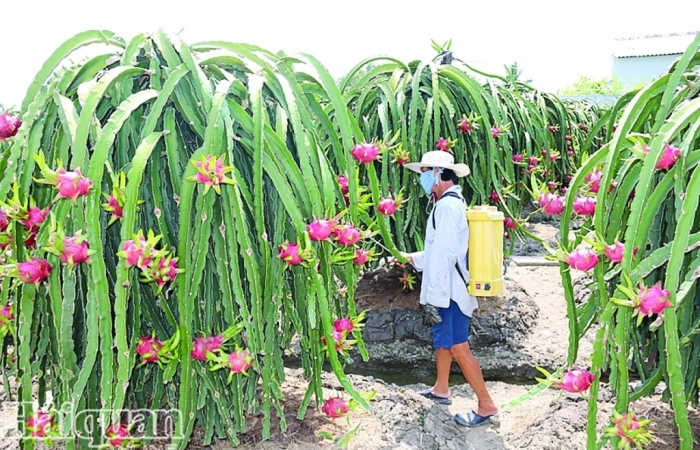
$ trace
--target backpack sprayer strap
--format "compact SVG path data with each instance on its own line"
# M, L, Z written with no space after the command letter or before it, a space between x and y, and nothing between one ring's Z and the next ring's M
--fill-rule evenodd
M467 203L460 195L452 191L450 191L443 194L440 198L441 199L445 197L452 197L460 199L463 203ZM459 275L462 279L465 284L467 284L466 278L464 276L459 266L458 262L456 262L455 265ZM432 224L434 229L436 229L435 216L435 208L434 206L432 212L431 210ZM468 269L468 253L466 258L467 264L467 271Z

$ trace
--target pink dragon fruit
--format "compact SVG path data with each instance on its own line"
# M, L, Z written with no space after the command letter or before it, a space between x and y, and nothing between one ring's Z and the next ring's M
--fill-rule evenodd
M650 288L646 287L641 288L638 294L638 309L641 316L661 315L666 308L672 306L669 300L670 296L670 291L661 288L660 283L658 283Z
M565 260L566 263L573 268L581 271L586 272L597 265L599 258L597 254L592 250L583 248L579 248L566 255Z
M174 281L180 271L178 268L178 263L177 258L159 258L157 268L154 279L155 279L157 285L161 288L169 281Z
M620 448L632 448L633 445L638 448L642 448L642 442L648 444L651 436L650 432L641 427L651 422L647 419L640 422L635 415L625 413L619 414L615 410L613 413L613 426L605 429L607 437L620 437Z
M585 196L587 197L579 197L574 200L573 207L574 212L581 216L586 216L595 214L596 201L596 197Z
M492 191L489 198L492 203L497 203L500 201L500 197L497 191L496 190L492 190Z
M555 194L547 193L542 195L538 198L538 202L543 211L548 214L554 215L561 214L564 209L564 203L563 198Z
M195 175L188 177L188 180L204 184L204 192L206 193L212 187L217 194L221 195L221 184L234 184L233 180L227 177L227 173L233 171L233 167L224 165L226 154L222 154L220 158L210 154L205 157L202 155L199 161L191 160L192 164L196 167L197 171Z
M347 195L349 193L348 180L347 176L343 175L344 174L341 174L337 175L337 181L340 187L341 192L343 195Z
M20 219L20 223L25 226L25 231L32 231L32 233L35 229L38 233L38 228L41 223L43 223L49 212L49 208L47 207L42 210L42 209L35 207L29 207L26 218Z
M333 419L341 418L350 410L346 402L340 397L336 397L334 398L330 398L325 401L322 407L322 411L328 416Z
M342 351L345 349L350 348L348 341L344 339L344 334L340 331L334 329L332 333L331 332L335 345L336 351ZM327 341L325 336L321 336L321 341L325 347L327 345Z
M492 135L492 136L494 139L498 139L500 135L501 130L498 128L494 127L491 129Z
M542 149L541 152L541 156L546 157L547 155L548 154L546 149Z
M551 191L555 191L557 188L557 184L554 182L550 182L552 181L548 182L548 187Z
M514 229L517 227L516 223L512 218L508 217L507 217L505 218L504 219L504 227L508 229Z
M572 139L570 135L565 135L565 140L568 142L570 142Z
M13 137L17 134L23 122L18 118L10 113L5 112L0 115L0 141Z
M519 163L523 161L523 155L521 154L516 154L512 156L512 161L515 163Z
M17 264L17 267L20 279L25 283L38 285L40 283L50 275L52 271L52 266L46 260L34 257L33 257L25 262Z
M0 210L0 233L6 231L9 226L9 221L3 209L1 207Z
M449 151L453 148L452 142L448 139L440 137L436 143L436 147L440 150L445 151Z
M5 304L0 310L0 324L7 323L11 322L14 318L14 316L12 312L10 304Z
M90 190L92 187L92 181L82 175L79 168L76 168L75 171L67 171L62 168L58 168L57 175L56 186L58 190L58 198L67 198L74 200L78 197L88 195Z
M328 239L332 232L334 227L334 222L326 219L315 219L307 226L306 230L309 234L309 238L314 241L322 241Z
M39 411L35 414L30 413L26 425L27 430L30 431L30 436L37 438L46 438L54 424L54 420L52 416L45 412Z
M548 130L553 133L557 131L559 129L558 125L554 126L548 126Z
M604 253L606 257L615 263L620 263L623 258L624 249L624 245L617 240L615 240L614 244L610 245L606 245L605 248Z
M137 343L136 351L140 356L143 362L154 363L158 362L160 359L158 352L163 348L163 342L162 342L151 336L144 336L139 339Z
M463 118L458 121L457 126L458 130L463 133L468 133L472 132L474 128L470 122L467 118Z
M214 336L200 337L193 339L193 347L191 354L193 359L201 361L207 361L206 352L213 352L221 348L224 340L223 336L216 335Z
M300 251L298 243L287 242L282 244L278 247L279 258L285 261L288 266L294 266L302 264L303 260Z
M110 195L107 200L107 204L103 204L105 211L112 213L111 221L114 222L114 221L123 219L123 205L119 202L118 198L113 195Z
M557 154L555 153L550 153L549 156L551 162L556 162L558 159L559 158Z
M342 318L334 321L334 330L341 333L345 332L348 333L353 331L354 325L352 321L348 318Z
M598 193L600 188L600 184L603 174L602 170L597 170L590 173L586 176L585 181L589 186L592 193Z
M393 156L392 162L396 163L398 165L402 166L409 162L410 161L410 157L407 151L400 147L396 149L395 149L392 156Z
M567 153L568 157L573 158L574 156L574 152L572 150L568 150Z
M147 246L147 242L144 236L138 236L138 239L125 241L122 246L123 252L121 252L124 256L126 260L126 264L127 268L135 266L145 270L151 262L152 259L146 250ZM145 252L148 256L143 256Z
M364 142L354 146L351 152L353 158L362 163L369 163L374 161L379 157L380 150L377 144L373 143L368 143Z
M570 393L579 393L584 392L589 389L590 386L595 379L595 377L591 372L584 370L576 369L567 372L563 374L561 381L553 383L553 386L558 387Z
M129 427L123 424L113 424L106 430L105 435L108 439L107 440L108 445L112 447L118 448L123 446L124 442L130 435Z
M253 358L248 350L239 350L231 353L228 358L228 362L231 373L237 374L238 373L247 374L247 372L252 366Z
M352 226L348 225L344 225L337 228L336 240L342 245L346 246L350 246L354 245L361 240L362 237L360 231L356 228Z
M535 156L531 156L530 158L529 156L528 162L530 166L537 166L539 159Z
M363 249L357 249L355 252L355 257L352 262L356 265L364 265L367 261L370 255L370 251Z
M680 149L674 146L669 144L664 149L661 156L657 162L656 169L661 170L669 170L676 162L680 156Z
M64 237L63 242L63 250L59 257L61 261L67 264L71 267L84 262L89 263L88 245L88 241L76 234L75 236Z
M377 205L377 211L383 215L388 216L393 216L395 212L396 212L398 208L395 200L390 197L382 198Z

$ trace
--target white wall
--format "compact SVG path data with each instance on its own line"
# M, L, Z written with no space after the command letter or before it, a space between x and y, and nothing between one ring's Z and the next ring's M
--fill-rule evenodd
M661 55L659 56L636 57L622 58L613 58L613 76L617 76L623 83L626 88L640 81L649 82L666 72L668 68L680 55Z

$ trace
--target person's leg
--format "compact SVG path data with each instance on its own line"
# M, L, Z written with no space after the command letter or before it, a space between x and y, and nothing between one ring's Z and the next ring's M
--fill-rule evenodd
M452 355L456 360L461 369L463 374L470 385L478 399L478 406L475 412L482 416L489 416L497 413L498 409L488 392L479 363L471 351L468 342L464 342L453 347L451 351Z
M449 308L437 308L442 321L432 326L433 338L433 346L435 351L437 375L436 381L433 387L426 391L420 393L427 397L435 396L444 399L450 399L449 378L452 361L452 355L450 349L452 345L451 338L452 321Z
M449 382L449 378L452 360L452 355L450 350L442 348L436 349L436 358L437 378L431 392L436 396L448 398L450 397Z
M488 416L497 413L498 409L491 398L488 392L479 363L471 351L468 341L471 321L471 318L465 315L459 308L455 302L450 302L453 309L452 328L452 339L453 345L450 350L452 356L457 362L467 382L469 383L478 399L478 406L475 412L482 416Z

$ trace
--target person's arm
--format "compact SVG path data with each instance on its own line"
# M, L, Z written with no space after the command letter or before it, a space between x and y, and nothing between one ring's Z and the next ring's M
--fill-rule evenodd
M409 264L413 265L415 269L419 272L423 270L424 259L424 251L419 251L411 253L401 252L402 256L407 259Z
M421 251L407 254L409 261L416 269L418 272L423 271L425 260L424 251Z
M434 241L432 247L430 260L424 263L430 265L430 278L427 285L427 295L426 299L428 303L444 303L445 298L449 300L451 292L451 281L450 274L459 253L457 246L459 239L457 224L460 218L459 214L463 214L457 208L446 206L435 209L436 228Z

